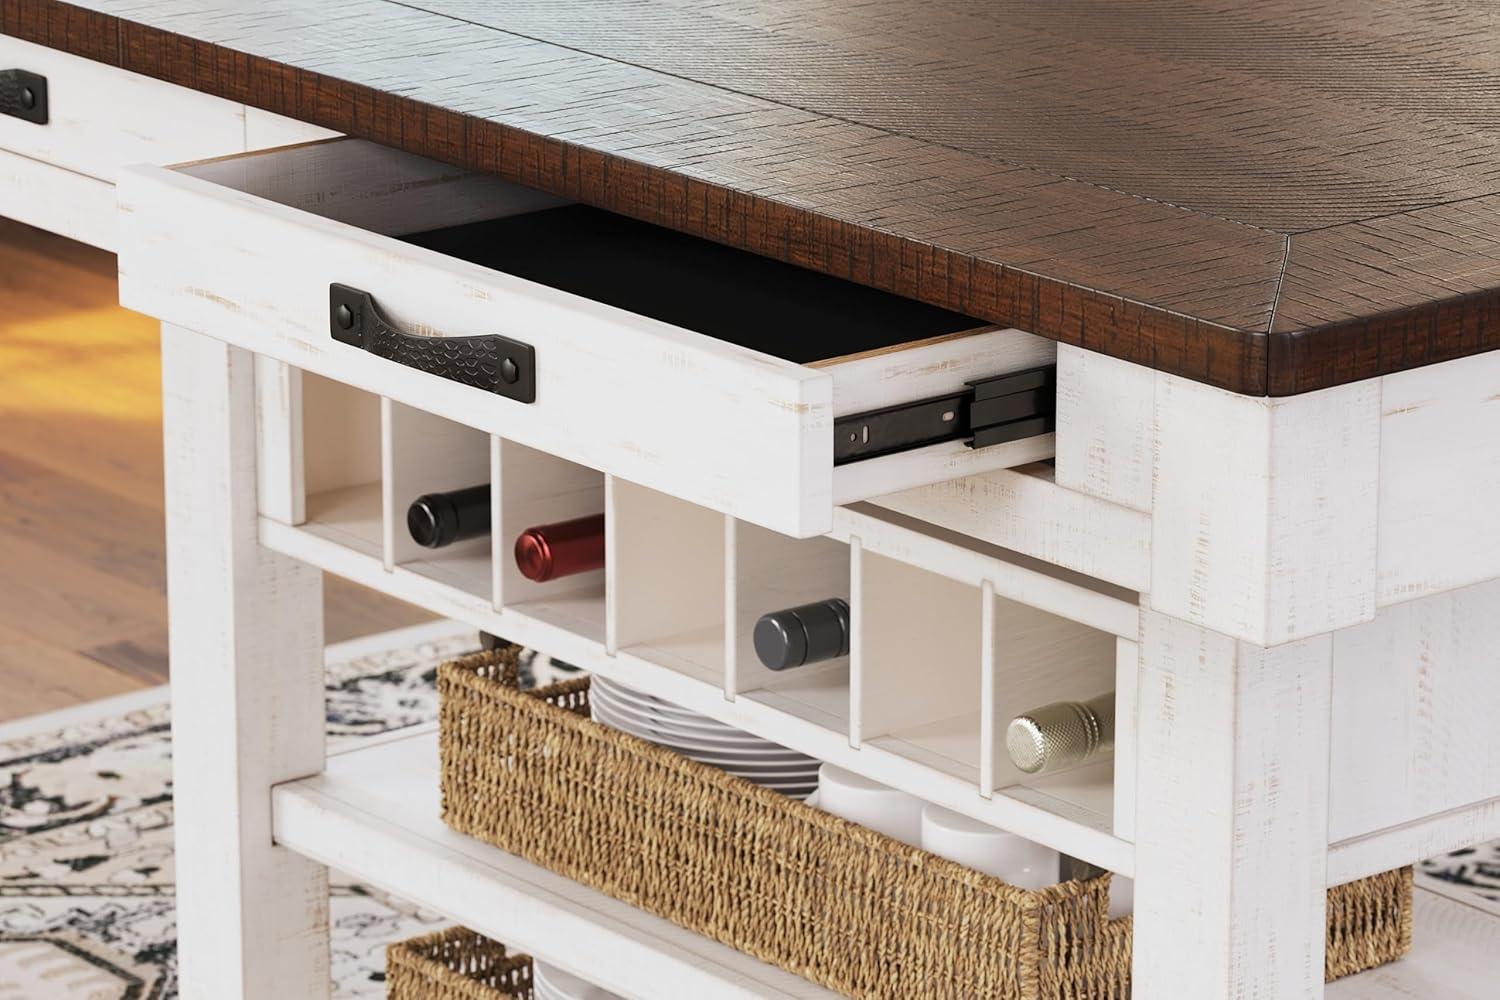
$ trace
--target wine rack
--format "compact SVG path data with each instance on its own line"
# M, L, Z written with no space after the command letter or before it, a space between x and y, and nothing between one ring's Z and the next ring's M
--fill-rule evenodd
M1131 780L1108 757L1064 773L1035 777L1016 771L1004 753L1004 728L1014 713L1056 700L1087 698L1118 687L1121 743L1130 744L1136 595L868 503L839 508L831 534L803 539L790 537L429 413L290 368L274 366L258 381L263 543L439 613L523 643L1121 873L1131 874ZM753 623L764 612L833 597L850 602L850 654L782 672L764 668L752 648ZM536 584L514 568L513 537L531 525L602 512L606 514L606 567L602 570ZM410 540L405 509L418 495L487 483L491 486L493 534L430 550Z

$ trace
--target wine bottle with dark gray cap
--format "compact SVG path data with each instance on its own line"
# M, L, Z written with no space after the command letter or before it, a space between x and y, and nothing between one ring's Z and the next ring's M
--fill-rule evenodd
M753 642L758 658L768 669L780 671L847 655L849 651L849 607L845 600L835 597L813 603L771 612L761 616L754 627Z

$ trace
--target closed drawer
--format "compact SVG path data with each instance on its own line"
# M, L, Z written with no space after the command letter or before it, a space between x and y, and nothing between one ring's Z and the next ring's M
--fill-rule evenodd
M111 252L116 248L116 211L114 186L104 181L0 149L0 215Z
M136 163L171 163L237 152L245 148L244 106L8 36L0 36L0 69L20 69L46 78L47 120L43 125L8 115L0 115L0 148L84 175L112 182L121 166Z
M961 392L966 383L1049 365L1054 345L1023 332L971 326L973 322L806 272L565 204L540 193L356 140L341 140L166 169L131 167L119 179L121 296L125 305L452 420L799 538L828 532L836 504L1051 456L1050 432L975 449L959 437L835 464L837 419ZM530 392L492 391L400 363L336 337L340 306L353 300L368 342L400 343L399 356L432 355L435 339L501 336L529 347L535 368L520 380ZM466 343L448 340L440 350L461 355ZM841 437L863 433L859 424L839 427ZM875 422L874 437L901 432Z

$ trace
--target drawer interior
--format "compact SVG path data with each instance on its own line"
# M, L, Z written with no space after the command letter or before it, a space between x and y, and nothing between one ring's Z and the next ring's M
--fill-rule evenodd
M407 242L795 363L817 363L986 327L982 321L884 292L583 205L567 205L403 236Z

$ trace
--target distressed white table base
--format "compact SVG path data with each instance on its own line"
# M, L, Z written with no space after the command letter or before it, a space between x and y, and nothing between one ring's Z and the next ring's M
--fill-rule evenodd
M1137 643L1122 637L1121 682L1134 675L1135 717L1127 720L1116 770L1135 784L1134 801L1118 801L1114 837L1137 876L1135 994L1139 998L1309 998L1323 996L1324 894L1329 882L1358 877L1500 833L1500 750L1490 714L1500 696L1500 672L1494 671L1500 583L1479 583L1392 606L1377 606L1371 560L1345 558L1345 533L1374 525L1370 436L1329 429L1330 411L1371 417L1367 389L1286 406L1211 398L1237 447L1224 481L1161 471L1224 457L1186 432L1200 389L1173 385L1157 401L1152 498L1122 479L1120 498L1152 510L1151 573L1159 578L1183 525L1234 544L1176 562L1170 599L1143 595ZM280 496L256 472L256 378L273 379L284 370L212 338L166 326L163 343L182 985L184 998L323 997L329 992L326 875L319 865L272 843L272 786L319 774L324 768L320 572L258 544L258 498ZM587 661L592 640L544 630ZM1296 469L1310 463L1340 472L1308 481ZM1232 532L1212 517L1234 500ZM337 855L312 837L306 852L325 858ZM635 669L600 648L609 670ZM1438 759L1451 764L1435 782L1424 778ZM1352 598L1317 605L1320 588ZM926 500L914 492L900 501L919 513ZM952 507L952 489L932 486L933 495ZM1310 544L1298 532L1300 512L1307 512ZM841 740L837 754L868 753ZM1311 451L1296 434L1315 427ZM679 677L684 693L704 686ZM1262 647L1245 634L1282 642Z
M1137 732L1136 901L1133 985L1136 997L1294 998L1322 996L1324 975L1331 641L1326 635L1266 650L1150 611L1144 613L1137 694L1144 722Z
M318 570L260 547L257 537L253 355L202 335L166 326L162 328L167 534L180 990L185 1000L292 1000L328 996L329 980L327 876L325 868L272 842L271 785L321 772L324 762L324 698L321 575Z

